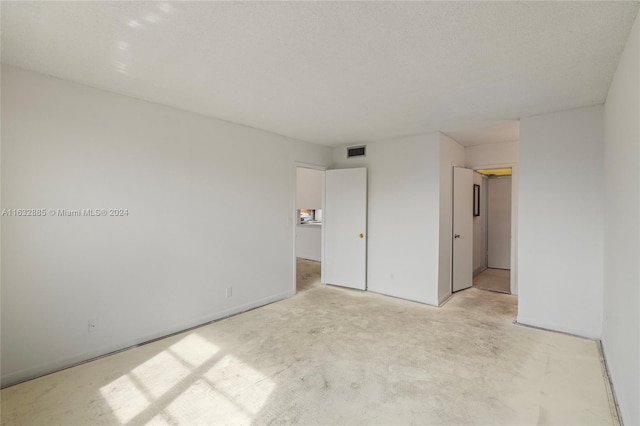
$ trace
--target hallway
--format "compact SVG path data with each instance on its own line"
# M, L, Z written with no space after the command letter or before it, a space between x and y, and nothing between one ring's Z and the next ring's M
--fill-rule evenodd
M510 294L510 270L488 268L474 277L473 280L473 287L483 290L486 290L503 293Z

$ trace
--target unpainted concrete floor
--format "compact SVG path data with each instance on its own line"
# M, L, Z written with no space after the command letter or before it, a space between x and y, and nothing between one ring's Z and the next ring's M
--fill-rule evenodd
M597 343L591 340L515 325L516 297L472 288L455 294L443 307L437 308L371 293L321 285L319 281L319 263L298 261L299 293L294 297L193 330L2 390L2 425L237 424L396 424L523 424L601 425L618 423L610 404L610 394Z
M488 268L473 278L473 286L479 289L493 291L510 294L510 270Z

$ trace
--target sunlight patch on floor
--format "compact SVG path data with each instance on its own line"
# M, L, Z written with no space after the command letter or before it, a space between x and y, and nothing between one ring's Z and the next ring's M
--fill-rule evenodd
M200 336L196 333L192 333L170 347L169 350L183 361L194 367L198 367L202 365L214 355L219 352L220 348L208 340Z
M180 424L222 423L246 424L252 422L268 400L276 384L266 376L232 355L226 355L205 373L201 378L167 406L166 412L175 421Z
M122 376L100 389L102 395L112 408L114 414L122 424L126 424L133 419L150 405L152 401L139 387L131 378L129 374Z
M121 424L136 423L149 418L153 424L195 424L202 421L210 422L213 414L220 422L249 423L258 414L275 388L275 383L268 377L229 353L221 357L219 347L196 333L191 333L172 345L107 385L100 388L101 395L106 400ZM157 373L170 370L170 375Z

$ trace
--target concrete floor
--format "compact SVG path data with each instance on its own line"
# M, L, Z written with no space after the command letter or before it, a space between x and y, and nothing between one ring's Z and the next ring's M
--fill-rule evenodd
M493 291L510 294L510 270L488 268L473 278L473 286L479 289Z
M131 350L2 390L2 425L237 424L523 424L601 425L617 423L596 341L515 325L516 297L471 288L456 294L442 309L370 293L320 285L318 263L299 260L300 291L295 297Z

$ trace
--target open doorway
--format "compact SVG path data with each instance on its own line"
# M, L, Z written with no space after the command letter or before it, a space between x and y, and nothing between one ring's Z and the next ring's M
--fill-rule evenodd
M319 283L334 285L362 290L366 290L367 174L367 169L362 167L326 170L319 167L307 166L299 164L296 168L295 184L294 241L295 291L301 290L297 285L299 267L309 266L308 262L315 262L315 268L321 270Z
M478 201L481 205L474 217L474 269L473 288L511 294L512 228L512 167L503 167L503 168L477 169L474 174L474 185L480 193Z
M322 255L323 251L322 231L323 219L323 205L325 170L303 166L297 166L296 171L295 214L295 250L294 248L296 267L296 292L305 291L320 283Z
M517 295L517 236L516 232L517 210L517 164L504 165L471 169L453 167L452 216L452 273L451 277L452 293L471 287Z

